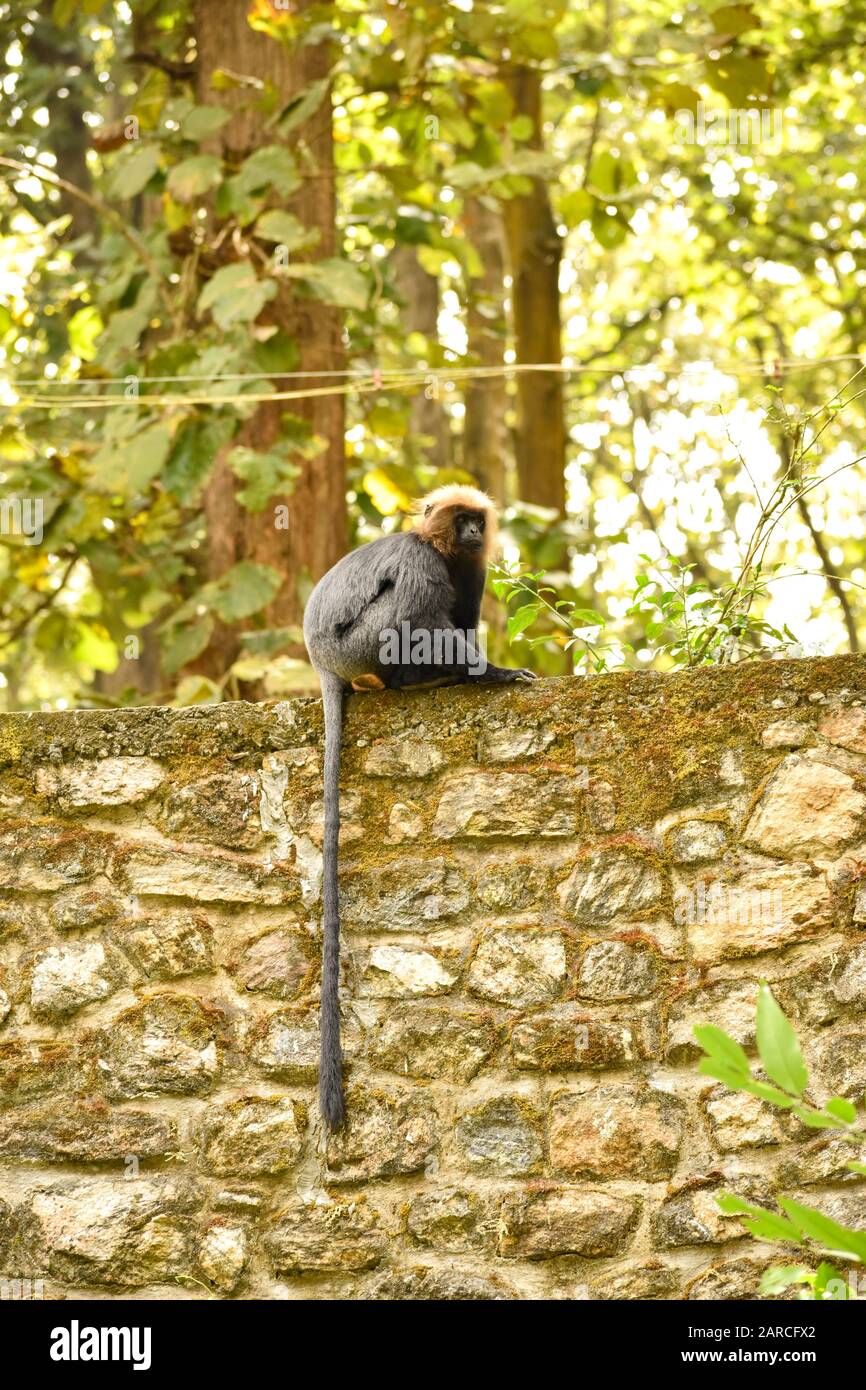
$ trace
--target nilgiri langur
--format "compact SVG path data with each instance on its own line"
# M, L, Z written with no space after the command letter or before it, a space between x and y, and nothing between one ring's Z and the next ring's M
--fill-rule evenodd
M478 643L477 632L488 560L496 538L496 512L489 496L473 488L448 485L424 498L413 529L377 539L345 555L315 586L304 613L304 634L307 650L320 679L325 721L323 877L323 946L320 1021L319 1095L322 1119L330 1131L338 1129L345 1119L339 1010L339 902L338 889L339 781L344 694L355 684L395 689L418 685L482 682L499 684L535 678L528 670L500 668L486 661Z

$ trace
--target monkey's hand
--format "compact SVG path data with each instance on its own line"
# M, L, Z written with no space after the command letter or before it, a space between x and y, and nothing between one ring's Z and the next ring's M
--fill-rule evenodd
M505 684L534 681L537 677L535 673L525 668L499 668L489 662L483 674L477 677L479 683L490 683Z

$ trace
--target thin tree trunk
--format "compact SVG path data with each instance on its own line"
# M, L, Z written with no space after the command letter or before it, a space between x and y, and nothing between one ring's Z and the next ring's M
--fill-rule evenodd
M504 364L505 334L504 299L504 235L501 215L482 198L466 197L463 216L466 233L483 264L483 274L469 284L467 311L468 352L472 361L485 368L501 368ZM500 376L473 380L466 386L463 434L463 464L500 507L505 502L507 489L508 445L506 418L508 403L505 378Z
M517 363L561 363L561 339L559 281L561 241L554 222L546 185L542 179L534 178L531 193L503 201L512 283L513 322ZM565 512L565 423L561 373L518 373L516 455L519 497L523 500ZM534 126L533 146L543 148L540 75L537 69L519 65L505 72L517 114L528 115Z
M437 278L427 272L419 262L415 248L411 246L399 246L395 251L392 260L394 279L404 306L401 312L401 322L405 333L417 332L435 344L438 340L439 289ZM413 436L423 435L430 441L422 446L426 462L438 469L448 468L450 456L450 434L447 416L441 400L429 399L422 388L413 393L410 414L410 430Z
M208 578L215 578L244 558L273 566L287 578L264 615L269 626L297 624L302 617L304 584L317 580L348 548L343 396L326 396L260 404L235 441L261 451L279 446L282 414L289 408L326 441L324 450L305 464L291 496L272 499L264 513L249 513L236 501L235 480L224 458L218 459L203 501L209 536ZM221 67L271 85L282 107L330 72L333 55L328 44L289 46L252 29L247 22L248 6L235 0L194 0L197 47L196 79L199 102L218 102L234 112L218 137L221 150L239 161L260 146L280 140L245 88L211 90L211 75ZM335 194L330 91L316 113L286 140L297 152L303 187L281 204L321 236L310 254L315 260L336 255ZM340 370L344 365L340 310L317 300L298 296L287 280L259 318L261 323L273 324L294 338L300 351L298 370L311 373ZM219 625L208 650L194 668L218 679L235 657L238 644L235 632ZM287 507L288 527L276 528L276 508ZM305 380L310 387L335 384L332 376ZM296 0L295 14L311 8L311 0Z

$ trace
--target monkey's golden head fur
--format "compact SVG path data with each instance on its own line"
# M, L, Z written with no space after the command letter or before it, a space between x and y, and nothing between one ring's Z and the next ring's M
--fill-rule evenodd
M455 553L454 514L459 511L474 511L483 513L485 518L483 549L480 554L480 563L486 564L496 548L497 534L497 516L494 502L485 492L470 486L449 484L435 490L422 499L418 505L419 514L416 523L417 532L444 556L449 557Z

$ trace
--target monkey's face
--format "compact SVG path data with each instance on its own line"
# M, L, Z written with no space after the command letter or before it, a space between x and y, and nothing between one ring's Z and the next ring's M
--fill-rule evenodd
M455 548L475 554L484 547L485 517L482 512L469 510L458 510L454 516L454 530Z

